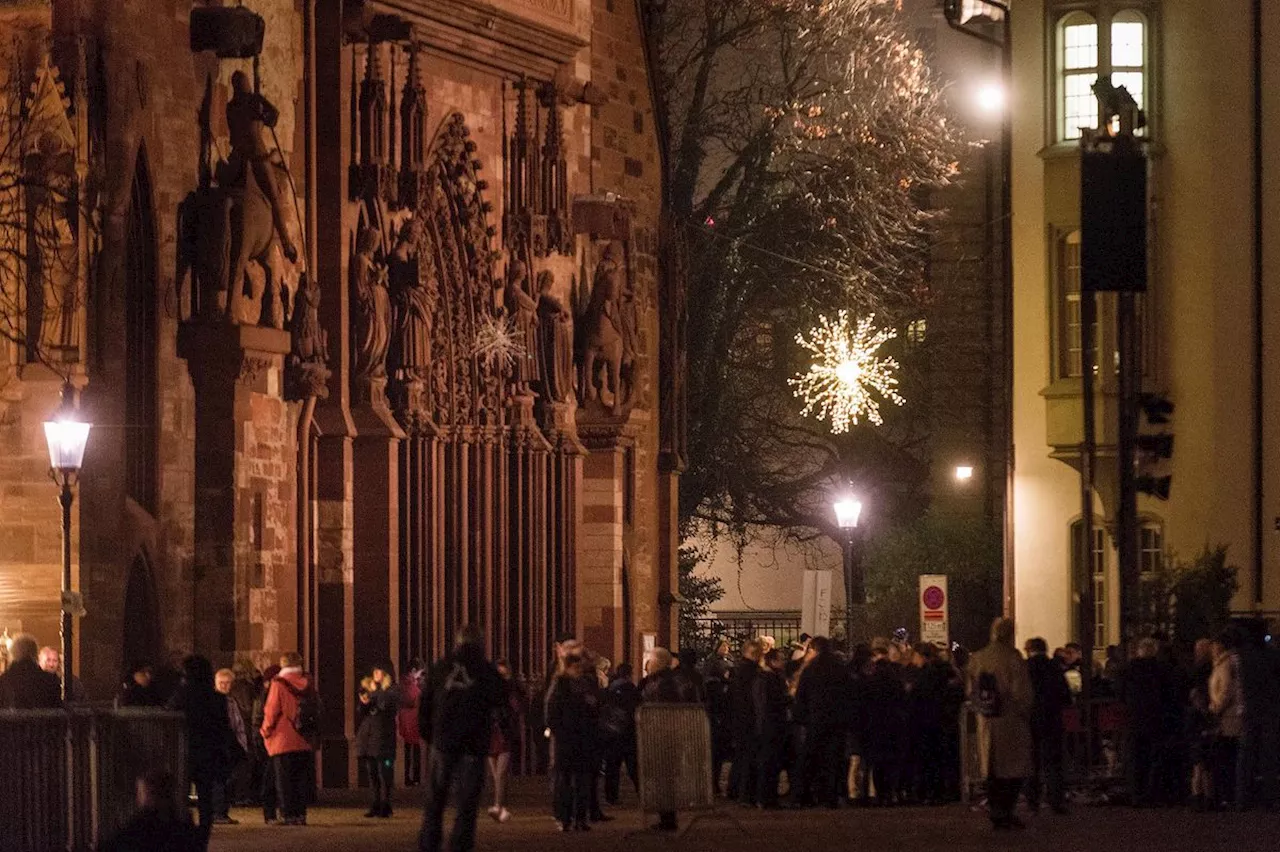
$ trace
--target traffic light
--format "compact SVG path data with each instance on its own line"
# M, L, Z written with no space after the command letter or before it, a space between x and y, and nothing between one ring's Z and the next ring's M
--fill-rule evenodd
M1135 469L1134 484L1135 490L1163 500L1169 499L1172 475L1157 471L1162 462L1172 459L1174 436L1165 430L1136 435L1134 465ZM1139 395L1138 403L1149 427L1163 427L1169 423L1174 410L1173 404L1163 396L1148 393Z
M1173 404L1168 400L1156 394L1146 393L1139 396L1139 404L1149 423L1156 425L1167 424L1174 410Z

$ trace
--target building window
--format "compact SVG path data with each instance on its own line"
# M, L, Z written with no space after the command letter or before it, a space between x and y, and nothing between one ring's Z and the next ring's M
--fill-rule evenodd
M1107 629L1108 589L1107 577L1108 569L1108 551L1105 532L1100 521L1096 519L1092 528L1092 543L1089 568L1089 580L1092 584L1093 598L1094 648L1106 648L1108 633ZM1081 521L1075 521L1070 528L1073 578L1078 578L1082 575L1080 553Z
M1058 348L1057 366L1058 378L1078 378L1082 376L1083 354L1083 342L1081 292L1081 233L1077 230L1069 233L1058 240L1055 253L1056 275L1059 293L1057 342ZM1094 334L1094 371L1096 376L1098 368L1097 321L1095 317Z
M924 318L918 318L909 323L906 330L906 338L909 343L915 345L919 345L924 343L927 335L927 320Z
M1139 540L1140 570L1143 576L1154 576L1162 570L1164 549L1163 540L1163 526L1159 521L1147 520L1142 523Z
M1083 11L1071 11L1058 20L1056 30L1056 106L1058 114L1057 141L1068 142L1081 138L1081 128L1095 128L1098 124L1098 105L1090 88L1100 75L1110 75L1113 84L1126 87L1141 108L1145 108L1148 92L1147 68L1149 52L1149 32L1146 18L1136 10L1128 9L1109 15L1095 16Z

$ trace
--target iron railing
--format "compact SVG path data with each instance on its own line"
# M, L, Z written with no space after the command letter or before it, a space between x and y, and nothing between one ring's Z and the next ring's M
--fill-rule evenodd
M1120 761L1122 739L1128 729L1124 705L1112 699L1094 699L1089 702L1088 727L1082 723L1081 707L1066 708L1063 714L1063 773L1066 786L1078 792L1101 792L1124 777ZM977 715L971 705L967 704L961 710L960 720L961 750L961 796L966 802L977 796L987 781L982 775L977 730Z
M114 833L135 811L135 781L147 769L163 768L179 779L185 779L186 752L185 721L180 713L138 709L100 709L83 707L67 710L0 711L0 834L5 852L86 852ZM185 805L185 787L177 804Z

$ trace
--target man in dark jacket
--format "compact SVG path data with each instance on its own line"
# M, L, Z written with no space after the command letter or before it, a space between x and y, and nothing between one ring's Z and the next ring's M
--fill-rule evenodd
M42 670L37 661L39 646L34 637L28 634L19 634L13 638L11 649L11 664L0 678L0 709L10 709L19 710L56 708L61 706L61 684L58 677Z
M1032 739L1032 773L1026 789L1027 803L1033 811L1039 809L1042 789L1050 807L1056 813L1066 813L1063 780L1063 712L1071 705L1071 694L1061 665L1048 656L1048 647L1044 638L1036 637L1028 640L1025 646L1028 672L1033 692L1033 703L1030 720Z
M790 700L785 675L787 656L781 649L772 649L765 657L765 666L755 680L753 687L753 700L756 725L756 749L754 762L758 768L758 781L756 787L756 803L767 810L779 807L778 784L784 761Z
M1152 804L1159 798L1159 770L1170 732L1166 728L1166 704L1170 693L1170 673L1158 658L1158 644L1154 639L1144 638L1138 642L1136 656L1125 669L1119 684L1119 694L1128 712L1127 765L1129 772L1129 785L1132 802L1137 806Z
M606 736L604 794L607 803L614 805L618 803L622 767L624 762L633 785L638 789L635 713L641 701L641 692L632 679L632 666L625 662L620 664L606 692L602 714L602 728Z
M806 654L806 662L799 677L794 706L795 722L803 728L804 735L797 781L793 795L794 803L800 805L814 803L831 808L838 806L837 787L845 780L840 771L851 688L847 671L837 660L830 642L826 637L814 637Z
M754 682L760 671L759 664L763 649L760 639L752 639L743 644L742 659L735 668L730 685L730 723L734 755L730 771L728 797L749 806L755 801L755 783L759 773L754 761L755 745L754 739L756 725L753 700Z
M210 660L200 655L191 655L183 660L183 683L165 706L169 709L181 712L185 715L187 738L187 772L189 780L195 786L198 799L199 831L203 848L207 848L217 808L215 803L217 787L229 778L231 767L231 747L233 736L226 697L215 690L214 673Z
M420 699L419 710L419 729L423 739L430 747L428 762L427 798L419 841L420 852L439 852L442 847L443 817L451 789L456 781L458 788L457 812L450 841L451 852L471 852L474 845L476 817L485 775L485 760L490 742L492 714L500 709L506 697L504 684L495 666L485 657L483 637L477 628L469 625L458 629L453 652L432 667Z
M645 670L646 674L640 685L643 703L650 704L670 703L675 704L695 704L702 703L694 685L689 679L677 676L677 671L672 669L672 656L665 648L655 648L646 655ZM678 827L676 811L659 812L659 823L654 827L661 831L675 831Z

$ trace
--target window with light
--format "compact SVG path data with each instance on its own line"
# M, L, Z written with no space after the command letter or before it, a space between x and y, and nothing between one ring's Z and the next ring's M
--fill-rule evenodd
M1100 75L1110 75L1113 85L1125 86L1142 109L1146 109L1148 45L1149 36L1147 20L1140 12L1130 9L1108 14L1094 15L1084 11L1073 11L1059 18L1056 29L1057 142L1068 142L1081 138L1081 128L1097 128L1099 118L1097 102L1090 88Z
M1105 648L1108 640L1107 620L1108 596L1107 574L1108 568L1108 550L1105 531L1100 520L1095 518L1088 564L1093 593L1094 625L1093 645L1097 648ZM1081 564L1080 541L1083 522L1076 520L1070 528L1073 576L1081 576Z

